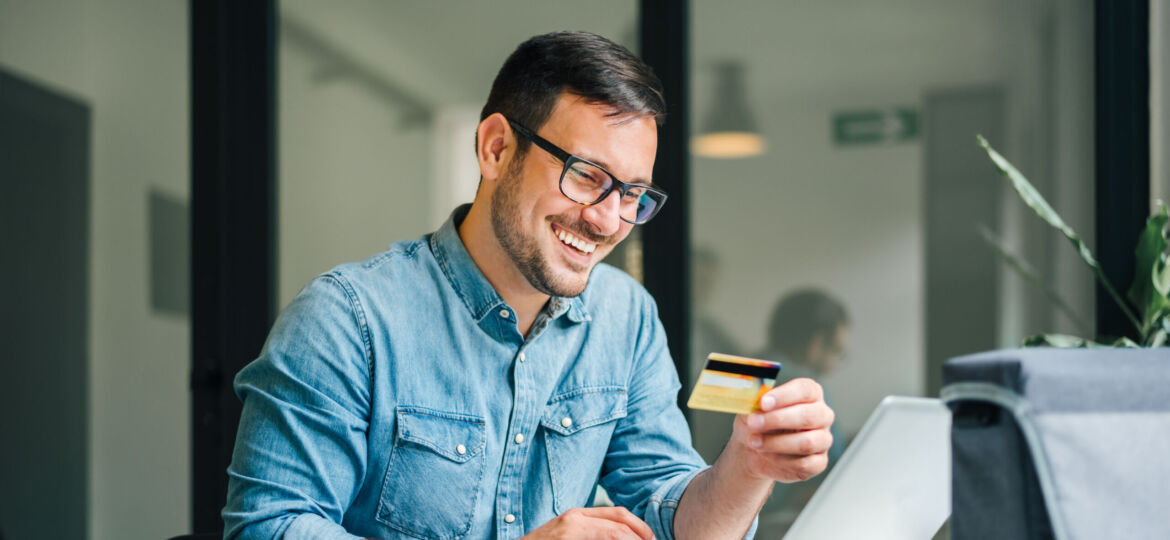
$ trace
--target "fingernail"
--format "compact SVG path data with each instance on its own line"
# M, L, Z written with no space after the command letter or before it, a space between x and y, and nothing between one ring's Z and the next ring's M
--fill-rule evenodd
M760 399L760 403L761 409L766 410L771 410L776 404L775 400L772 396L766 395Z
M763 426L764 422L762 415L757 414L753 414L748 416L747 420L747 424L750 428L757 429Z
M762 445L762 438L758 437L752 437L750 440L750 445L754 448L760 448Z

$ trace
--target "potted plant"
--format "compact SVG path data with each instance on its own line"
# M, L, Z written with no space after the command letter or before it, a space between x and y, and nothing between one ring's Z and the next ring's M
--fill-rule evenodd
M1163 347L1170 332L1170 271L1167 267L1167 207L1162 203L1148 220L1137 245L1135 277L1124 298L1109 281L1086 245L1017 169L979 137L991 160L1023 200L1043 220L1064 235L1136 329L1138 340L1043 334L1026 340L1025 348L993 351L952 359L944 365L941 397L952 409L952 538L1170 538L1170 517L1165 510L1165 501L1170 500L1170 468L1165 457L1170 453L1170 349ZM1011 254L986 231L985 236L1009 265L1031 283L1044 285L1023 259ZM1049 287L1047 291L1061 309L1069 309Z

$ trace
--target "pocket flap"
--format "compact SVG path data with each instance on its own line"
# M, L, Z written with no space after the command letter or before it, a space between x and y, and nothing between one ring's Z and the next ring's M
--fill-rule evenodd
M464 414L444 412L425 408L400 406L397 413L397 424L398 436L400 440L423 446L446 458L459 463L465 462L478 455L483 451L485 444L485 424L483 418Z
M549 403L541 422L547 430L564 435L570 435L580 430L608 422L626 416L627 395L626 388L615 386L605 387L585 387L564 392L554 397Z

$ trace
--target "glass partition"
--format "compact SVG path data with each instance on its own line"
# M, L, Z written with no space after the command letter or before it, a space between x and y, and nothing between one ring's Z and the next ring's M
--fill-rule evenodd
M283 307L312 277L342 262L361 260L393 243L435 230L458 204L472 200L478 181L473 135L496 70L517 45L530 36L554 30L579 29L597 32L636 50L637 2L617 0L586 5L513 0L505 2L322 2L291 0L281 2L279 54L279 167L279 299Z
M937 395L939 366L951 356L1018 344L1022 337L1041 332L1088 333L1008 270L983 238L982 229L1029 263L1062 295L1080 319L1093 321L1093 282L1066 246L1022 206L976 143L978 133L1013 161L1081 234L1092 237L1092 55L1092 2L982 0L959 3L901 0L806 3L696 0L693 4L692 90L694 303L692 377L709 351L754 355L784 362L782 377L810 376L820 381L837 413L836 438L847 444L884 395ZM761 529L779 537L817 486L812 484L778 487L761 516ZM697 447L709 461L718 455L731 430L731 415L698 412L691 423ZM714 133L731 131L723 146L710 144Z

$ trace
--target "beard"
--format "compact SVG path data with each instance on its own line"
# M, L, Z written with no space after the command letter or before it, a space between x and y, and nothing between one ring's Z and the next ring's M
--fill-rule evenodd
M550 296L575 297L584 293L593 264L600 260L600 255L590 266L582 266L572 263L568 263L576 272L563 271L559 272L554 271L547 257L541 251L538 239L524 232L519 210L522 184L520 176L522 160L516 160L499 180L497 187L491 198L491 222L495 236L521 273L535 289ZM563 226L580 236L598 244L599 249L613 243L613 236L606 237L590 234L591 226L583 221L558 215L549 217L546 221Z

